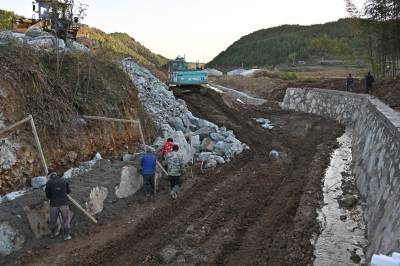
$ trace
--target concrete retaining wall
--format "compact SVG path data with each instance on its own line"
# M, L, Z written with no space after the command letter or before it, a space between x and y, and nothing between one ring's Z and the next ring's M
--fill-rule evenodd
M356 177L358 189L366 203L364 217L368 227L368 239L370 243L367 252L368 259L375 253L387 254L400 250L400 127L400 113L393 110L379 100L370 96L330 90L289 88L286 92L285 98L281 106L285 109L315 114L336 120L343 124L354 127L354 131L352 151L354 166L354 173Z

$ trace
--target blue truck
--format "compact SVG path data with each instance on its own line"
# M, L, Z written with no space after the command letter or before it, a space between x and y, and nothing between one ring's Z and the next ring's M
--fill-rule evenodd
M173 90L175 94L180 94L184 90L199 90L202 95L207 94L207 89L206 85L208 84L208 72L198 68L194 69L189 69L188 64L184 58L178 56L176 59L168 61L168 80L167 84L169 88Z

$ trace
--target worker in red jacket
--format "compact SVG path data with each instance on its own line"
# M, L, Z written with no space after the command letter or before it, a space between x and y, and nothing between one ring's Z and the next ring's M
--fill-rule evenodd
M164 168L167 170L168 166L166 161L166 157L169 153L173 152L174 142L172 138L168 138L166 142L162 147L161 156L162 154L163 161L162 163Z
M173 148L175 144L174 143L172 138L168 138L166 143L163 145L162 150L162 157L165 161L165 159L168 153L173 152Z

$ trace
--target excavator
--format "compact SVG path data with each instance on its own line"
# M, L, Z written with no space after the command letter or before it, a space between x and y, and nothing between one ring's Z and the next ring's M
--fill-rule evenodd
M74 7L74 0L36 0L32 2L34 15L31 19L20 17L15 21L14 30L18 32L25 32L29 27L37 25L44 30L51 33L57 37L66 41L66 39L76 39L80 26L79 21L85 10L80 7Z
M175 95L179 95L185 91L199 91L201 95L206 95L208 91L207 85L208 83L208 73L202 69L198 63L196 69L189 69L188 64L184 57L178 56L176 59L168 61L168 79L167 84L172 91L173 91Z

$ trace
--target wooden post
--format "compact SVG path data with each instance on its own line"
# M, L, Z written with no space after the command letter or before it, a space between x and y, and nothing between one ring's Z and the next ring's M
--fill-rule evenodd
M187 128L189 140L191 151L193 150L192 139L192 132L190 128L190 122L188 117L188 113L186 111L185 117L185 121ZM192 161L192 165L190 169L191 173L191 177L193 178L194 177L193 174L194 157L194 154L191 159Z
M96 116L82 116L83 118L93 120L97 120L113 122L117 122L134 123L139 123L140 125L140 121L138 120L136 120L120 119L104 117Z
M138 124L138 126L139 130L142 143L143 143L145 151L147 151L147 149L144 136L141 125L140 121Z
M29 115L31 125L33 133L37 147L38 148L43 167L46 175L49 173L47 165L43 152L39 138L37 132L34 121L32 115Z
M90 214L75 200L69 195L67 194L68 199L79 209L91 220L95 223L97 224L98 223L96 219Z
M29 116L27 117L22 120L18 122L16 122L16 123L1 130L0 131L0 135L1 135L20 125L24 123L29 121L31 118L31 116Z

